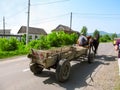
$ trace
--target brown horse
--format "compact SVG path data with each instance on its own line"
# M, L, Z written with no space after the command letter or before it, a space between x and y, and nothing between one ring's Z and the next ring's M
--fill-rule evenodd
M100 35L98 34L97 33L93 40L93 44L95 55L97 52L99 44L99 41Z
M98 34L93 38L92 36L88 36L87 39L88 39L88 43L90 46L91 48L92 46L92 49L96 55L98 49L99 43L99 34Z

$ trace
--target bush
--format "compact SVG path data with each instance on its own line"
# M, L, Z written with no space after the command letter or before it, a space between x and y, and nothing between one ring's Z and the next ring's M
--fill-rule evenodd
M51 45L49 46L52 47L57 47L61 46L63 39L62 41L62 37L61 37L59 32L52 32L51 34L47 35L46 40L47 44Z
M19 41L15 38L9 38L11 39L4 38L0 38L0 58L4 58L13 56L17 55L21 55L26 54L28 53L30 49L25 45L24 44L24 43Z
M110 42L111 40L110 36L106 34L106 35L101 36L100 38L100 42Z
M18 45L19 41L17 39L13 38L8 39L6 38L2 38L4 39L0 39L0 49L3 51L13 51L18 49Z
M39 40L33 40L30 42L29 42L28 46L29 48L42 49L49 49L50 47L50 45L49 40L48 42L45 36L41 36Z
M50 44L51 47L59 47L63 45L71 45L75 43L76 43L77 38L78 38L77 34L73 33L74 34L67 34L62 31L60 32L53 32L47 36L47 40Z
M72 34L67 34L62 31L60 32L53 32L49 34L46 36L41 36L39 40L32 40L31 43L30 41L28 46L29 48L42 49L48 49L52 47L58 47L66 45L71 45L77 42L75 41L78 39L78 35L74 33Z

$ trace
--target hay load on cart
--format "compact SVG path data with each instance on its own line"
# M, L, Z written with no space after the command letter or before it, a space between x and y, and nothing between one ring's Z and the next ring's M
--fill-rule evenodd
M75 60L79 58L83 58L83 59L87 58L88 63L92 63L94 59L94 52L93 54L91 46L87 45L89 46L81 47L76 45L74 46L66 46L58 48L56 48L48 50L41 50L31 49L31 53L27 56L31 59L30 66L30 70L35 74L40 74L43 70L44 68L47 69L53 68L56 69L56 79L61 82L62 82L66 81L69 77L71 65L70 66L70 61Z

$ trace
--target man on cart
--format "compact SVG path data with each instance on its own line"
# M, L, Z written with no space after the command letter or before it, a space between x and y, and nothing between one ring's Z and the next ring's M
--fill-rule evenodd
M88 40L86 36L82 33L81 33L78 39L77 44L80 46L84 46L88 44Z

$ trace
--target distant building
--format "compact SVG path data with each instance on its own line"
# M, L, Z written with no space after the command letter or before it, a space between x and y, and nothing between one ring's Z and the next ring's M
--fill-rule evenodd
M54 31L58 32L59 31L64 31L64 32L69 34L76 33L79 35L79 32L75 31L71 29L70 28L70 27L63 25L59 24L61 25L58 25L53 31L52 29L52 33Z
M4 38L3 37L10 39L8 38L14 37L21 41L21 39L22 35L15 35L11 34L7 35L0 34L0 38Z
M0 29L0 33L1 35L5 34L6 35L10 35L11 33L11 29L4 29L6 30Z
M33 39L37 39L41 36L39 35L47 35L47 34L44 29L40 28L33 27L29 27L29 33L28 31L30 39L35 40ZM21 27L18 32L19 35L23 35L27 33L26 32L27 27L25 26L21 26Z
M6 30L0 29L0 38L4 38L3 37L7 38L14 37L20 40L21 40L21 37L23 36L19 35L15 35L11 34L11 29L4 29Z

